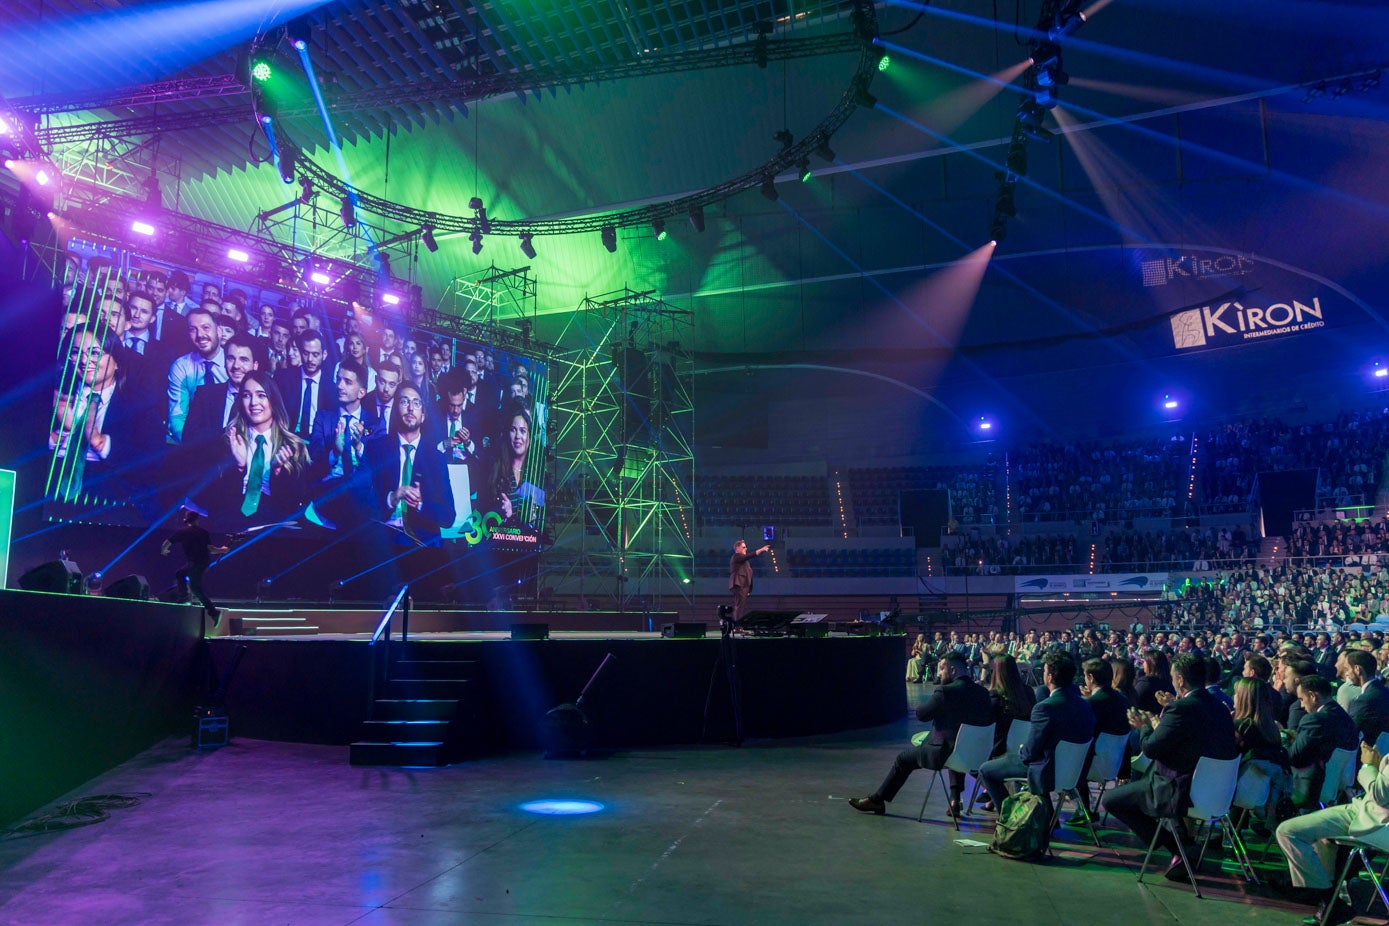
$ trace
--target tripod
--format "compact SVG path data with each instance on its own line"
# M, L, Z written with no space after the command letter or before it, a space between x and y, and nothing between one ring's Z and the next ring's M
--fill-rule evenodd
M736 658L736 648L733 636L734 625L731 606L721 605L718 611L721 635L720 654L713 667L707 692L701 734L701 742L706 738L714 687L721 666L725 672L734 725L733 745L741 747L743 741L741 711L741 691Z

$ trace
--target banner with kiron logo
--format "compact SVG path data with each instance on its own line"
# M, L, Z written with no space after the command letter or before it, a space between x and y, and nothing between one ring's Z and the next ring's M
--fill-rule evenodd
M1107 592L1133 593L1142 592L1161 592L1169 582L1170 573L1085 575L1024 575L1015 577L1015 593L1022 594L1051 593Z

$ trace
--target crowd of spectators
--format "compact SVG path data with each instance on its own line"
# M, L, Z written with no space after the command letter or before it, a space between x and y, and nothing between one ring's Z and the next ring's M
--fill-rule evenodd
M1178 512L1179 499L1184 502L1190 464L1188 439L1176 436L1169 440L1153 440L1111 445L1096 443L1040 444L1010 453L1010 474L1014 506L1022 520L1041 521L1069 520L1107 523L1141 517L1169 517Z
M1327 567L1284 560L1276 565L1250 565L1205 580L1186 583L1172 590L1171 600L1162 607L1166 623L1183 626L1222 626L1257 630L1292 627L1330 628L1350 624L1389 623L1389 572L1379 567Z
M1389 553L1389 522L1383 519L1377 522L1345 523L1297 524L1288 539L1288 555L1295 560L1320 565L1344 565L1349 561L1370 564L1379 562L1378 554Z
M964 535L942 554L949 574L1029 574L1041 571L1059 574L1100 572L1199 571L1235 568L1256 558L1260 544L1241 528L1138 531L1130 528L1108 532L1098 541L1066 532L1022 537Z

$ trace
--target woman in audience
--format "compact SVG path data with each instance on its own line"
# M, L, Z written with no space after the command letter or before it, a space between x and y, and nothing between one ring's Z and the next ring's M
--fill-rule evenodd
M1262 815L1266 820L1270 819L1279 801L1289 791L1291 782L1289 756L1280 739L1277 722L1262 691L1266 684L1259 679L1242 677L1235 680L1233 692L1236 739L1241 755L1241 775L1249 768L1256 768L1270 779L1270 794Z
M994 658L991 663L991 673L988 685L995 726L995 741L991 757L997 757L1005 751L1009 730L1014 720L1029 720L1035 701L1035 694L1023 681L1015 658L1005 654Z
M912 647L906 670L906 681L912 683L921 683L924 679L924 667L927 645L924 633L918 633Z
M1159 649L1150 649L1143 654L1143 664L1144 674L1134 682L1134 704L1138 709L1155 715L1161 713L1162 705L1158 699L1159 692L1171 695L1176 695L1171 679L1170 665L1167 655Z
M1134 684L1136 671L1133 662L1127 658L1115 658L1110 660L1113 671L1112 687L1123 694L1128 700L1130 704L1134 704L1137 697Z

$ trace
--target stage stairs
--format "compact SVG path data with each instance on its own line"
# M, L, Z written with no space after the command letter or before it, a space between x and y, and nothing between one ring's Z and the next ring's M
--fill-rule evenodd
M391 644L391 656L378 671L368 718L363 722L359 739L350 745L350 763L359 766L437 767L461 760L467 754L470 734L476 730L481 692L477 661L456 658L463 648L457 643L410 640Z

